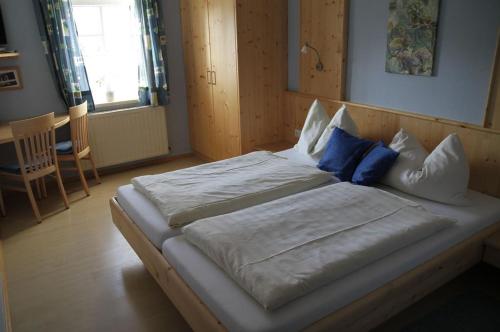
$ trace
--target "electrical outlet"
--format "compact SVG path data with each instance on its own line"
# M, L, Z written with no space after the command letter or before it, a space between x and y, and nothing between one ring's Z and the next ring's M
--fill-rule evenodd
M295 137L299 138L301 134L301 129L295 129Z

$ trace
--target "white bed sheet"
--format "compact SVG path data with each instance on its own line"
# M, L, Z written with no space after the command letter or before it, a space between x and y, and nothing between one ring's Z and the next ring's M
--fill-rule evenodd
M156 206L142 194L136 190L132 184L118 187L117 194L117 201L131 219L142 231L153 244L160 250L163 243L166 239L182 234L181 228L174 228L170 227Z
M135 189L133 185L129 184L118 188L117 193L117 201L127 214L155 246L160 250L164 241L172 237L177 236L182 234L181 228L171 228L157 207L141 193ZM299 163L314 166L318 163L309 156L305 156L292 148L287 150L281 151L274 154L291 160ZM334 179L335 182L339 180Z
M286 150L280 151L275 153L275 155L286 158L292 161L293 161L307 165L313 166L317 166L318 162L318 160L316 160L309 155L305 155L301 153L294 148L291 148Z
M191 245L181 236L169 239L163 245L163 254L192 288L230 331L297 331L363 296L412 269L488 226L500 220L500 200L475 192L470 192L471 205L466 207L458 207L437 203L400 193L384 186L384 189L420 203L432 212L456 219L457 223L446 230L392 254L332 283L294 301L275 311L266 311L198 249Z

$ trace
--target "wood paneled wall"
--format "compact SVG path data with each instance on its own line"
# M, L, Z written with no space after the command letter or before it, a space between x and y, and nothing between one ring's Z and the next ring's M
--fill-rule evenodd
M500 130L500 28L499 30L497 40L497 46L496 53L492 70L491 80L489 93L486 112L485 115L485 127L496 129Z
M416 136L428 151L432 150L447 136L452 133L457 133L462 141L471 168L470 188L495 196L500 198L500 131L448 120L359 104L344 102L347 106L348 110L358 127L361 136L373 140L383 140L388 144L400 128L404 128ZM295 129L302 129L309 107L317 96L299 93L285 92L285 104L283 110L285 137L289 142L296 142L298 138L294 136ZM334 115L343 102L331 99L319 97L321 102L327 110L330 116Z
M282 140L282 120L280 111L282 94L287 88L288 37L288 0L257 1L253 0L237 0L237 20L239 69L240 109L242 142L242 153L251 152L257 145L261 145Z
M300 83L299 92L308 93L340 100L344 99L345 89L345 79L347 48L348 8L348 0L300 0L300 48L307 42L319 50L324 67L324 72L317 71L315 67L317 62L316 54L311 51L307 54L300 54Z

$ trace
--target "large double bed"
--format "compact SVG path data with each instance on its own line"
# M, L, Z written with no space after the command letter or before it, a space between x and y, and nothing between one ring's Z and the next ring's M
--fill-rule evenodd
M481 260L484 239L500 230L500 199L472 190L468 192L469 204L460 207L436 202L406 194L389 187L380 185L375 188L363 189L339 182L331 175L287 191L272 195L255 192L262 199L238 203L232 209L198 213L181 227L174 227L166 221L166 215L149 197L132 185L120 187L111 202L113 221L134 249L165 292L194 330L203 331L263 331L338 330L361 331L372 328L475 264ZM276 261L276 270L286 270L287 260L306 268L301 274L313 274L297 293L281 297L270 297L271 288L262 288L274 263L269 263L266 269L257 267L247 275L238 274L243 267L274 258L266 256L262 259L252 256L252 243L254 236L229 231L230 222L246 223L249 233L254 221L270 234L283 224L266 227L266 222L293 220L298 226L302 215L309 222L322 223L322 214L334 215L346 201L352 201L361 194L367 205L375 198L380 198L376 206L387 204L389 210L398 204L397 213L406 212L397 217L402 221L397 234L387 230L388 237L369 245L370 239L379 236L389 224L396 224L389 219L397 212L380 212L390 223L372 222L371 210L354 206L346 220L357 219L356 209L367 215L357 223L345 225L342 230L360 229L366 233L350 231L351 237L343 239L337 229L330 230L327 237L322 233L308 242L319 245L318 258L312 265L319 261L330 267L330 271L308 271L310 265L292 262L302 252L296 251L288 257L282 253L296 248L281 250L278 243L276 248L283 259ZM317 162L291 149L275 154L280 158L296 165L314 167ZM348 246L355 241L348 253L350 258L341 257L337 259L321 255L321 247L343 242ZM238 265L234 271L230 268L237 263L228 260L230 248L245 247L247 238L250 258L254 261ZM218 248L207 233L218 227L226 237L216 238L222 245ZM262 282L246 285L239 278L245 280L249 276L263 276ZM412 218L421 216L426 210L432 218L412 223ZM295 228L292 223L290 230L280 234L280 240L293 232ZM333 234L334 241L317 244ZM341 197L348 193L354 195L346 200ZM343 247L332 247L333 252L341 251ZM274 246L272 239L268 239L267 246ZM316 282L314 288L308 284L312 279ZM293 242L282 242L285 247ZM281 273L276 278L286 279ZM337 205L327 208L329 203ZM263 255L268 253L262 248Z
M220 190L233 190L234 194L229 197L219 197L217 192L211 188L213 195L219 204L205 204L201 213L192 208L190 217L194 220L200 219L200 215L207 216L215 215L250 206L319 186L337 182L333 176L315 170L315 160L297 153L294 148L273 154L269 152L258 152L247 155L247 160L240 162L238 166L242 171L231 175L224 175L229 169L234 171L235 165L229 164L219 166L221 162L215 163L216 167L203 167L204 171L212 173L208 177L217 174L215 178L207 180L217 182L224 178L234 181L246 173L248 178L236 185L230 184L220 184ZM165 220L169 218L169 214L163 214L154 202L137 190L132 183L118 188L116 198L118 202L134 222L155 246L161 250L164 241L171 237L177 236L182 233L180 227L173 227ZM179 181L190 181L194 182L202 176L198 168L191 168L188 175L182 173ZM183 194L187 196L199 194L189 189ZM261 172L257 173L250 168L257 166L262 167ZM255 182L265 182L259 177L267 176L269 180L262 185ZM182 187L182 182L176 188L168 188L177 194L178 187ZM278 171L288 165L286 174ZM198 201L191 206L202 205ZM207 188L197 189L207 192ZM225 206L226 202L230 203L231 207ZM277 168L270 170L270 165ZM310 173L304 174L304 169ZM282 179L275 179L279 175ZM248 175L249 171L255 173ZM294 170L289 166L294 165Z

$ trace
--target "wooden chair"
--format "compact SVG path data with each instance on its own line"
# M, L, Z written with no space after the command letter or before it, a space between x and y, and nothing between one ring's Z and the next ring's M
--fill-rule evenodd
M0 215L2 216L6 216L6 212L4 203L1 188L0 191Z
M101 183L95 164L88 141L88 125L87 102L85 102L77 106L69 108L71 135L71 141L58 143L57 149L58 161L74 161L76 165L76 170L78 171L83 188L86 194L91 195L86 181L81 163L82 158L90 161L93 171L97 183ZM70 169L65 167L64 169Z
M26 192L30 201L34 213L39 223L42 219L33 192L31 185L34 181L39 191L41 181L41 184L44 196L46 196L46 191L44 177L54 173L65 207L69 209L69 203L62 181L57 159L55 146L56 144L55 138L54 113L50 113L45 115L25 120L11 122L10 126L13 134L18 164L0 167L0 178L13 182L24 182L24 187L8 185L2 185L2 188Z

